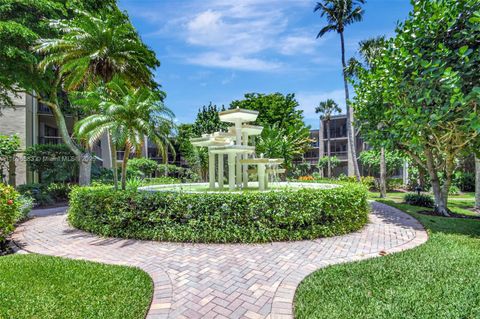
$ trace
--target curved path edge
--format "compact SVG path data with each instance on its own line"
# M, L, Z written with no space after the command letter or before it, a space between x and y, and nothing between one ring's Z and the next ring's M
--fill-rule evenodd
M314 271L330 265L372 258L417 247L428 240L427 232L417 220L402 211L384 204L373 202L368 224L360 231L342 236L306 241L246 245L212 244L183 244L109 238L103 238L75 229L67 224L65 213L67 207L34 211L34 218L20 225L12 237L14 243L23 251L68 258L137 267L148 273L154 283L154 292L147 318L233 318L293 319L293 302L296 289L302 280Z
M418 225L414 226L415 233L415 237L410 240L403 243L381 251L372 253L353 256L346 258L336 258L323 261L316 264L311 264L300 270L295 270L287 277L282 281L277 290L274 297L272 307L271 319L289 319L294 318L294 298L298 287L305 278L311 274L321 269L332 265L358 261L380 257L385 255L412 249L425 243L428 239L428 235L424 227L415 219L411 217ZM383 203L373 202L380 208L387 209L395 211L399 214L409 215L398 209Z

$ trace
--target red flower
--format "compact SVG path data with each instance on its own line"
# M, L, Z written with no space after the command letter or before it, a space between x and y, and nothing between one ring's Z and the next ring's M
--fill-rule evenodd
M13 200L11 200L11 199L7 201L7 205L12 205L14 203Z

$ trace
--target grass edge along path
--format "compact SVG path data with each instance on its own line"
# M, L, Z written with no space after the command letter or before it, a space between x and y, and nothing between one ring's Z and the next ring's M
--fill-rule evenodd
M45 319L52 318L102 318L141 319L145 318L152 299L153 289L152 280L147 273L137 268L103 264L99 263L33 254L15 254L0 257L0 318L40 318Z
M376 200L406 212L420 221L428 231L429 239L426 243L414 249L370 260L332 266L321 269L306 277L297 289L294 304L294 311L296 319L331 318L480 318L480 273L477 268L480 263L480 220L437 217L417 214L425 208L394 202L390 200Z

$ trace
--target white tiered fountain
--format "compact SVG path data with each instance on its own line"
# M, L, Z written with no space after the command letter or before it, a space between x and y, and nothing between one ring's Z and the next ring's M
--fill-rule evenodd
M212 134L205 134L200 137L191 139L191 143L196 147L208 147L209 163L209 186L210 190L218 189L223 189L224 185L224 157L227 156L228 166L228 184L230 190L249 187L249 173L256 173L258 180L258 186L259 190L266 190L268 187L268 179L286 171L278 167L283 163L284 159L257 158L255 158L255 147L249 145L249 137L261 134L263 127L246 124L256 120L258 115L257 111L238 108L219 112L220 121L235 124L225 132L216 132ZM249 165L257 167L254 169L248 170Z

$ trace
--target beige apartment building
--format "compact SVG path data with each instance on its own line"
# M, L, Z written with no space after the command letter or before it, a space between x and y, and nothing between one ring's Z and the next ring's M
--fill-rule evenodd
M62 139L59 134L55 119L48 107L38 102L33 94L25 93L20 93L15 96L11 95L14 107L2 108L0 119L0 134L7 135L18 135L21 143L21 150L17 157L16 163L16 185L19 185L35 181L36 177L30 172L27 169L22 152L27 147L37 144L55 144L62 143ZM105 167L111 167L108 139L103 138L93 150L98 161ZM67 127L71 134L76 119L74 115L65 115Z
M330 122L331 152L331 156L336 156L341 163L331 171L334 177L343 174L350 176L354 176L354 169L352 163L349 159L351 155L348 142L347 133L347 122L346 115L342 114L332 116ZM325 121L320 121L320 129L316 129L310 130L310 138L315 142L312 142L311 148L304 156L305 160L315 167L317 164L319 159L327 155L327 135ZM361 138L357 136L356 139L356 145L357 157L366 147Z

